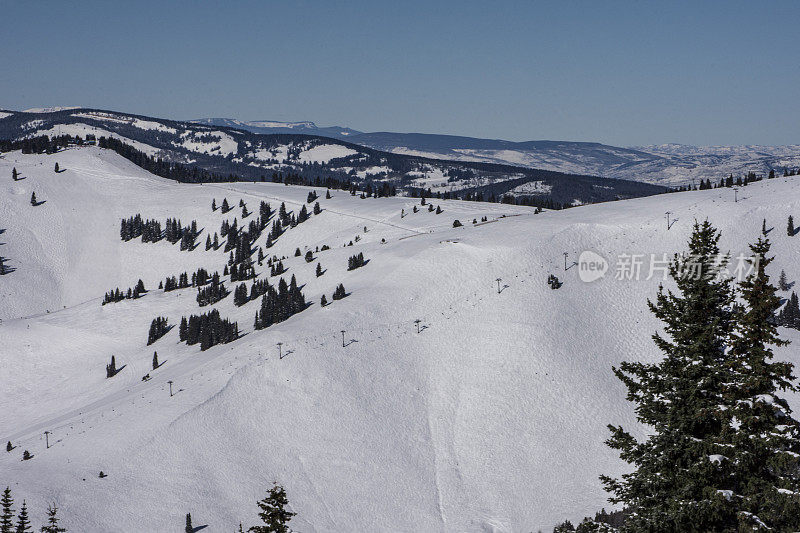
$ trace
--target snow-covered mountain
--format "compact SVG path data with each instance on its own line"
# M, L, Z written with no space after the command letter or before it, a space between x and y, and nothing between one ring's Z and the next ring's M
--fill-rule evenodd
M316 189L322 211L283 233L269 250L263 233L253 245L281 258L311 305L283 322L255 331L256 299L237 307L231 294L212 306L198 307L196 287L165 292L156 288L166 277L203 268L221 273L230 255L222 249L180 251L178 244L120 240L120 220L139 213L146 219L197 221L200 243L236 217L240 228L257 216L260 201L298 213L312 188L268 183L184 184L155 177L113 152L90 145L46 155L6 152L0 158L0 253L13 271L0 277L0 440L17 446L0 457L1 477L41 523L47 504L55 501L69 531L114 532L177 531L190 511L195 525L216 532L256 523L256 503L275 480L286 488L297 531L536 531L610 507L597 475L620 475L627 467L603 444L609 423L636 427L634 413L610 367L624 360L652 361L660 356L649 336L661 326L646 308L661 280L644 269L640 280L617 279L615 258L632 254L668 254L684 250L694 220L708 219L722 231L721 248L735 256L757 237L765 218L776 259L768 268L774 277L784 268L792 282L799 276L797 243L784 232L787 215L800 213L800 190L792 177L766 180L743 187L735 203L731 189L677 193L540 213L523 206L434 199L444 212L414 211L420 200L402 197L360 199L345 192ZM148 347L148 326L159 315L173 323L211 308L240 325L240 339L205 350L180 342L177 326ZM581 283L576 266L564 271L564 252L571 263L584 250L595 251L611 263L604 279ZM101 305L103 294L114 287L131 288L141 278L149 291L140 298ZM794 344L777 349L777 356L798 363L798 332L781 330ZM278 283L266 264L255 266L258 279ZM108 380L104 369L113 353L121 372ZM361 252L367 265L348 271L348 258ZM341 282L349 296L332 302L329 296ZM555 273L565 284L553 291L545 281ZM225 199L234 208L226 214L210 209ZM242 219L241 199L254 214ZM672 227L667 231L663 212L671 211ZM800 397L789 396L793 408L800 408ZM222 277L229 290L239 284ZM155 350L161 366L151 367ZM324 293L331 304L319 306Z
M233 126L258 133L282 133L287 131L287 124L311 124L304 132L345 139L353 143L393 153L457 161L474 161L550 170L568 173L592 175L672 186L687 185L709 179L713 182L729 175L741 176L751 172L765 176L772 169L782 173L784 169L800 169L800 145L778 146L712 146L704 147L670 144L626 148L588 142L550 141L532 141L518 142L447 135L385 132L365 133L340 127L318 128L312 123L272 123L237 121L229 119L204 119L204 123Z
M312 121L288 122L265 120L245 121L223 118L207 118L188 121L194 123L215 126L231 127L262 134L282 134L289 133L313 135L317 135L345 140L351 136L360 134L361 132L348 128L335 126L327 127L319 127Z
M287 128L290 132L259 134L232 127L240 124L212 125L174 121L110 111L80 108L31 113L7 111L0 115L0 140L30 139L44 135L54 136L111 137L120 140L145 156L204 169L220 176L237 176L243 179L269 180L275 175L299 177L308 181L331 179L413 192L424 188L435 194L464 195L460 191L468 190L477 195L500 198L523 181L543 182L548 186L524 195L529 203L540 205L573 205L635 197L664 192L666 188L630 181L609 179L515 166L424 158L417 155L397 154L318 134L309 135Z

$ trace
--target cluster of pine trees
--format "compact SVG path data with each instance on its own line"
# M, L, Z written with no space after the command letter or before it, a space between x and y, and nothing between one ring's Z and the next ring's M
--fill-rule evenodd
M199 286L196 299L200 307L214 304L227 296L229 292L226 288L223 282L220 282L217 275L216 280L212 278L212 282L206 286Z
M638 420L648 427L648 436L640 441L621 427L610 425L611 437L607 442L633 469L618 479L601 477L613 503L624 505L630 512L620 530L660 532L685 531L800 531L800 425L780 391L797 391L792 363L773 361L772 347L787 344L777 336L775 313L781 302L765 270L772 260L769 241L764 234L750 247L757 260L753 273L736 285L720 274L718 233L708 221L696 224L689 242L689 254L676 258L669 268L677 290L660 289L654 302L648 302L654 315L664 322L664 332L652 337L665 358L656 363L624 362L613 371L628 389L628 399L634 402Z
M133 289L129 288L124 292L117 288L105 293L102 305L105 305L109 303L118 302L127 299L136 299L146 292L143 281L139 279L136 285Z
M800 330L800 307L798 304L798 298L795 292L793 291L787 303L779 313L777 317L777 324L781 326L787 327Z
M366 264L362 251L359 254L349 257L348 262L348 271L354 270L363 266Z
M148 335L148 340L147 345L151 345L168 332L170 328L168 324L168 319L165 317L157 317L153 319L150 327Z
M161 224L159 221L153 219L143 220L139 213L126 219L121 219L120 236L123 241L128 241L141 236L143 242L157 242L161 240L163 236Z
M246 283L239 284L234 291L234 304L237 306L241 306L266 294L271 286L267 280L254 280L250 288L249 294Z
M332 298L334 300L338 300L342 299L347 296L347 294L343 284L340 283L336 288L333 293Z
M0 533L28 533L32 531L26 502L23 500L20 510L16 517L16 523L14 520L14 511L13 507L14 501L9 487L7 487L0 498ZM59 525L58 509L55 504L48 506L46 523L40 529L40 533L65 533L67 530Z
M304 310L307 306L305 298L298 286L294 274L289 284L281 277L276 288L271 285L267 284L266 291L263 295L260 306L256 313L254 325L256 329L263 329L287 319L296 313Z
M183 316L179 328L179 337L180 341L184 341L189 345L200 343L201 350L203 351L215 345L223 343L227 343L237 339L239 335L238 323L221 318L219 313L216 309L212 309L211 311L197 315L191 315L188 320Z
M189 287L189 282L188 273L184 272L185 273L181 273L177 279L173 276L166 278L163 284L163 290L167 292L178 289L187 288Z

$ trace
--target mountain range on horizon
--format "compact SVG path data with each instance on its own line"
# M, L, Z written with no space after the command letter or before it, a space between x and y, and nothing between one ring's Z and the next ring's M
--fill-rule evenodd
M633 180L672 186L686 185L709 179L714 181L724 176L753 172L766 175L771 170L782 171L800 166L800 145L766 145L700 146L677 143L620 147L597 142L552 140L513 141L444 134L389 132L364 132L341 126L318 127L314 121L289 122L266 120L247 121L225 118L203 118L189 121L200 124L231 127L261 134L295 133L326 136L393 153L409 154L438 159L485 162Z

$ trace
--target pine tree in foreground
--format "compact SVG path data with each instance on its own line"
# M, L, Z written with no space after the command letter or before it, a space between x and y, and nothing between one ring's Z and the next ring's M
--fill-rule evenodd
M24 499L22 505L19 515L18 515L15 533L26 533L31 531L30 522L28 515L26 502Z
M254 533L290 533L291 531L288 524L296 514L287 510L288 500L284 489L276 483L265 498L256 503L261 510L259 516L265 526L252 526L248 531Z
M41 527L41 533L64 533L67 531L66 528L61 527L58 525L59 521L57 514L57 508L55 504L48 506L48 511L47 524Z
M779 390L796 392L792 363L774 361L771 347L789 344L778 337L774 314L781 302L766 273L766 268L772 261L769 240L763 236L751 247L754 272L739 284L741 297L745 305L735 314L735 326L729 351L734 360L728 377L730 412L736 422L729 425L729 446L719 461L730 465L734 482L731 498L737 509L738 531L800 531L800 423L791 416L791 409L786 400L778 395Z
M652 338L665 357L658 363L624 362L613 371L628 389L628 400L634 402L637 420L648 427L649 436L643 441L638 441L620 426L608 426L612 434L606 444L620 452L620 457L635 468L617 479L601 475L601 481L612 495L609 500L627 507L633 511L622 530L627 531L671 532L678 531L736 531L738 503L728 496L735 488L731 464L716 459L730 452L725 439L730 420L727 389L731 359L726 353L726 343L733 326L731 308L733 297L729 279L720 276L718 233L707 221L695 224L689 243L689 255L675 258L668 270L677 287L677 293L660 288L655 302L648 302L652 313L665 323L664 330L667 336L657 333Z
M10 489L8 486L3 492L2 498L0 498L0 533L12 533L13 521L14 514L13 509L13 498L12 498Z

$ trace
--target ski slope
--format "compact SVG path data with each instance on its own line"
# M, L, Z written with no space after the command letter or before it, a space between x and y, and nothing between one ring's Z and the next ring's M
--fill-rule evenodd
M111 152L87 146L51 155L4 154L0 160L1 253L16 270L0 279L0 442L11 440L18 448L0 455L0 484L10 484L17 500L27 499L35 526L41 522L48 502L57 502L69 531L176 531L187 512L209 531L230 531L256 523L256 503L274 480L286 487L297 531L535 531L609 507L597 475L622 473L626 467L603 443L609 422L635 428L635 417L610 367L624 359L652 360L659 356L649 337L660 326L647 310L646 299L655 295L659 280L616 280L613 259L620 254L663 254L683 250L694 219L709 218L722 232L721 248L737 255L757 236L765 217L777 258L770 268L796 280L799 242L785 235L786 216L800 212L800 193L791 177L765 181L741 189L736 203L731 189L679 193L537 214L521 206L433 200L445 213L411 212L419 201L409 198L360 199L341 191L318 191L322 213L287 231L268 252L286 257L287 277L295 274L311 307L282 323L254 332L253 322L258 300L235 308L232 294L215 305L222 316L239 321L241 339L203 351L178 342L177 327L148 348L147 331L153 317L165 316L176 326L182 316L200 312L193 287L166 293L154 288L166 277L203 267L221 272L228 254L203 250L207 233L218 231L223 218L241 220L240 198L255 212L261 199L297 211L311 189L267 183L178 184L151 175ZM119 240L119 220L140 212L145 218L179 217L184 225L196 219L201 232L196 250L182 253L177 245ZM583 250L592 250L612 261L605 278L588 284L579 280L576 266L564 271L564 251L571 263ZM133 286L140 277L150 291L143 298L100 306L104 291ZM351 295L322 309L318 300L342 282ZM796 364L800 334L783 330L794 343L778 352ZM330 245L309 264L293 251ZM348 273L347 258L362 251L369 263ZM112 353L123 370L110 380L103 371ZM225 198L234 209L224 215L209 206ZM551 272L565 283L554 291L545 282ZM46 203L33 208L28 201L32 191ZM153 349L163 365L152 371ZM320 278L313 275L318 261L326 271ZM670 211L673 225L666 231L665 211ZM12 166L25 178L11 181ZM20 461L25 449L35 457Z

